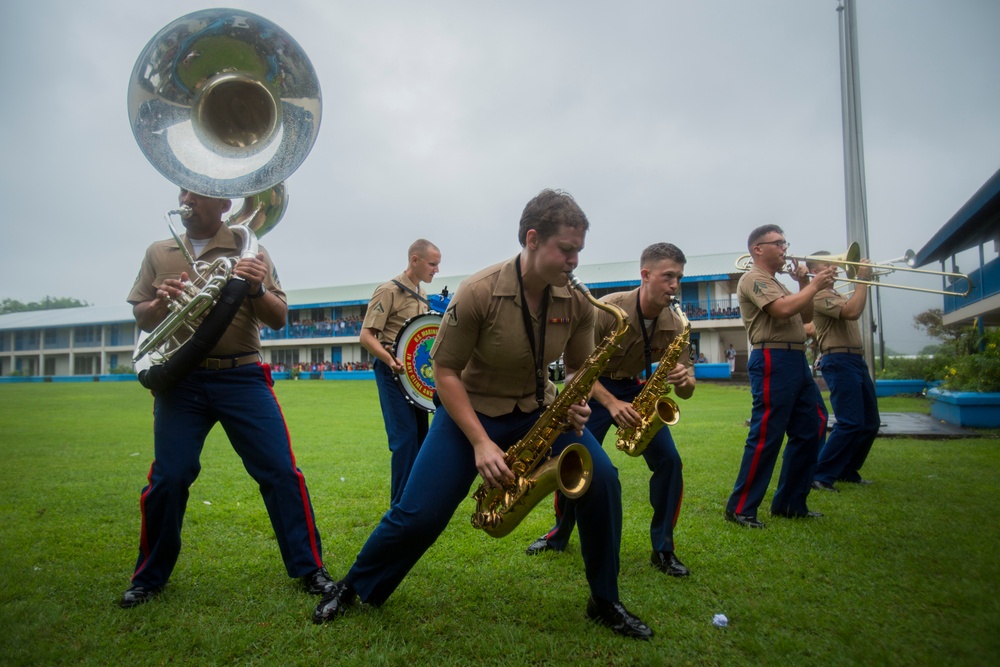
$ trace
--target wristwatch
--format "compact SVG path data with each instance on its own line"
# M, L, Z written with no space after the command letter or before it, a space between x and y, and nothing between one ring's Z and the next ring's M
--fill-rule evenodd
M263 297L267 291L263 283L261 283L259 289L256 293L248 295L249 299L257 299Z

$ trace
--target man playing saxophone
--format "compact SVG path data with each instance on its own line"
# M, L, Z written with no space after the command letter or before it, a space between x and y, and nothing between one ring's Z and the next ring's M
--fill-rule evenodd
M547 365L563 355L568 368L579 372L594 348L594 306L579 292L568 288L569 274L576 268L590 222L569 194L546 189L529 202L522 213L518 238L523 249L515 257L478 272L463 281L445 313L432 352L439 406L400 498L382 518L346 575L316 608L313 619L316 624L331 620L359 599L374 606L385 602L410 570L444 530L478 474L489 488L507 488L514 480L504 452L520 440L556 399L556 388L547 376ZM565 416L568 428L551 443L554 455L576 440L584 445L593 459L592 482L577 504L590 597L586 613L589 618L625 636L648 639L653 632L621 604L618 593L619 550L621 527L621 486L609 457L584 427L591 410L584 401L571 404Z
M638 412L632 403L643 389L643 381L653 377L652 364L657 361L667 365L657 371L667 389L672 385L677 396L686 399L693 395L695 384L686 338L685 325L670 306L679 289L687 258L680 249L670 243L656 243L643 250L640 262L641 285L635 290L615 293L602 297L602 301L617 305L627 313L631 328L594 387L588 429L600 443L612 425L617 425L620 435L657 417ZM650 529L652 548L651 564L666 574L677 577L687 576L689 571L675 554L673 532L681 505L683 485L681 460L668 427L664 423L652 437L641 454L652 474L649 481L649 496L653 511ZM561 551L565 549L575 524L576 504L556 493L556 526L528 547L527 554L534 555L547 550ZM610 316L599 312L594 336L600 339L614 323ZM673 342L678 348L673 364L661 358Z

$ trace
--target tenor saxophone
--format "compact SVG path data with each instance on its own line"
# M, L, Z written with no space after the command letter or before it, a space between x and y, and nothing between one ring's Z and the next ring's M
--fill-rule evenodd
M510 533L539 501L557 488L569 498L579 498L588 489L592 475L592 461L589 451L580 443L572 443L554 461L549 455L555 440L569 428L568 412L573 404L589 398L591 389L612 356L619 348L621 340L630 328L624 311L616 306L598 301L576 277L569 273L569 282L597 308L611 314L616 320L615 330L607 335L524 437L507 450L505 460L515 479L502 489L490 488L483 482L471 496L477 505L471 518L472 526L494 537L502 537Z
M663 426L676 424L679 419L680 407L667 395L672 391L667 376L676 365L682 353L689 343L691 325L683 313L677 301L673 300L670 307L680 319L684 327L682 333L673 340L668 346L655 371L632 402L632 408L641 416L641 423L637 426L617 429L616 447L630 456L640 456L652 439Z

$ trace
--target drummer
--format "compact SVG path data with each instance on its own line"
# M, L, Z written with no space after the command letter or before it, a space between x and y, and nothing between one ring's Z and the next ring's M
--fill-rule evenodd
M408 264L403 273L379 286L370 299L360 334L360 343L376 358L373 366L391 457L391 506L396 505L401 495L415 458L428 430L429 413L409 400L394 376L404 372L404 362L393 354L393 346L400 331L409 319L428 312L430 304L420 283L430 283L439 270L441 254L437 246L425 239L417 239L408 249Z

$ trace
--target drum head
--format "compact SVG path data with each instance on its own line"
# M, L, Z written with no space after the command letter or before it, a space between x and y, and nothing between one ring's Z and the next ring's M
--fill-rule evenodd
M393 346L393 355L403 362L403 372L394 376L404 395L413 405L428 412L434 412L433 396L435 388L430 352L435 340L442 317L442 314L432 312L417 316L407 321L401 329Z

